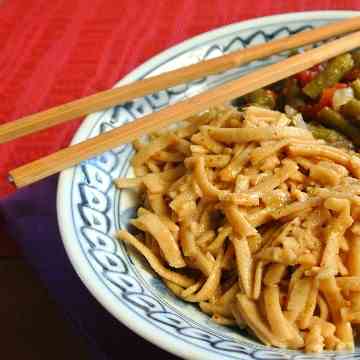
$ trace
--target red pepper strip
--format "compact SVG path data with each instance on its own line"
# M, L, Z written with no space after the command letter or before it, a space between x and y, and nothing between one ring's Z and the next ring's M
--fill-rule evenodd
M339 89L347 88L350 85L342 83L338 83L334 86L329 88L324 89L322 93L322 95L318 103L316 103L312 105L306 105L302 110L301 108L301 112L309 116L309 117L313 117L316 116L319 111L323 108L327 106L332 108L332 101L335 91Z
M315 65L315 66L307 70L305 70L293 76L300 82L301 87L303 87L309 82L321 71L323 67L319 64L320 65Z
M299 82L301 86L302 87L303 87L309 82L316 76L316 73L313 72L309 70L306 70L299 73L294 76Z
M324 89L321 97L319 101L320 111L324 106L332 107L332 101L334 94L337 91L335 90L346 88L348 87L348 85L343 83L338 83L332 87Z

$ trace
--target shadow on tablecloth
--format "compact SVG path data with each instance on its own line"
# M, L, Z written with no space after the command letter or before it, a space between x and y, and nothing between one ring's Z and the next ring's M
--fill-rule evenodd
M176 358L146 341L120 323L99 304L82 283L70 264L62 244L58 228L56 212L56 190L57 178L55 176L16 192L13 196L0 200L0 216L4 218L6 230L13 239L17 241L25 257L35 270L49 291L50 295L60 307L73 326L76 331L85 337L90 347L90 351L94 360L104 360L121 359L124 354L131 354L135 359L144 354L150 358L171 360Z

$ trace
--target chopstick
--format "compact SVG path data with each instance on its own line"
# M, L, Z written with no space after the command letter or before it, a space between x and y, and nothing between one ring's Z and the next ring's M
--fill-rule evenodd
M234 68L254 60L260 59L283 51L293 49L338 35L360 29L360 17L355 17L314 29L314 30L302 32L288 37L275 40L268 43L254 46L212 59L171 71L132 83L108 90L61 105L42 112L27 116L0 126L0 144L31 133L68 121L77 117L89 114L145 95L183 83L198 79L202 77L221 72Z
M10 178L17 187L23 187L65 169L77 164L82 161L128 142L132 141L141 136L198 113L212 106L221 104L236 97L244 95L257 89L293 75L340 54L360 46L360 31L300 54L293 56L282 61L260 69L237 79L180 102L174 104L155 113L150 114L130 123L59 151L38 160L29 163L10 171Z

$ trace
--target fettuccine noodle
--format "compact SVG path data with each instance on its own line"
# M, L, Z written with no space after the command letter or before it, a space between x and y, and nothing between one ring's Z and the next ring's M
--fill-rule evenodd
M148 142L135 141L136 154L131 161L137 178L120 178L115 181L117 188L137 191L142 199L137 218L130 221L139 231L134 235L123 229L117 233L117 237L133 247L144 256L154 271L176 295L185 301L196 303L219 324L246 327L266 345L316 352L331 350L354 349L354 327L360 320L360 158L348 149L334 147L314 138L309 130L293 125L292 119L279 112L251 106L242 113L230 107L217 108L186 120L179 129L150 135Z

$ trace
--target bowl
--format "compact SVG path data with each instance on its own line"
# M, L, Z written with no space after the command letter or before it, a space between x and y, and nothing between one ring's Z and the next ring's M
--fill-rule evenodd
M141 336L162 348L183 358L207 360L220 359L309 359L315 357L301 352L274 348L265 346L245 331L218 325L196 307L177 299L154 274L146 263L130 249L115 240L114 235L117 229L126 228L130 219L136 214L136 198L128 191L117 191L113 185L113 180L120 176L127 176L132 172L129 161L133 152L131 145L123 145L61 173L58 187L57 202L58 221L65 249L74 268L85 285L97 300L117 319ZM137 68L116 85L117 86L249 46L310 29L334 21L359 14L351 11L323 11L287 14L254 19L223 27L200 35L167 50ZM190 83L170 88L88 116L74 136L73 144L107 131L173 103L237 77L249 71L281 59L281 54L217 75L206 77ZM320 359L347 359L360 358L360 349L353 353L325 353L315 356Z

